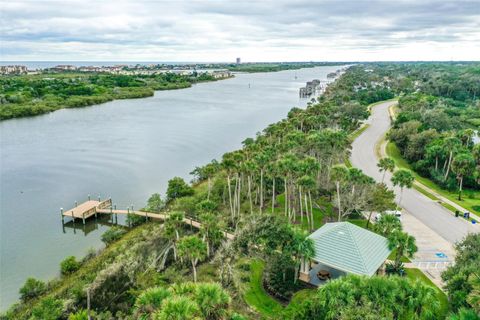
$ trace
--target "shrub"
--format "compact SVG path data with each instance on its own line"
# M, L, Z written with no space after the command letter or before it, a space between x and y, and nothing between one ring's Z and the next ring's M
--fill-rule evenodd
M80 310L79 312L73 313L69 315L68 320L89 320L87 310Z
M209 212L214 212L217 208L217 203L211 200L203 200L196 205L196 209L200 212L202 213Z
M29 319L36 320L57 320L62 315L63 311L63 301L56 299L52 297L44 298L39 304L32 308L32 317Z
M403 263L399 263L401 264L397 267L394 263L387 263L385 267L385 273L394 275L392 274L403 276L405 275L405 269Z
M62 275L67 275L72 273L76 271L80 268L81 265L80 262L78 262L74 256L69 256L61 262L60 266Z
M129 226L137 226L142 224L146 221L145 217L134 214L127 214L127 216L126 221Z
M45 292L46 288L46 286L44 282L36 279L34 278L28 278L25 283L20 289L19 291L21 300L24 301L37 297Z
M102 234L101 239L106 245L108 245L119 239L127 232L124 228L116 226L114 226L106 231Z
M168 181L167 196L168 200L172 200L174 199L193 195L194 191L192 187L187 184L182 178L178 177L175 177Z

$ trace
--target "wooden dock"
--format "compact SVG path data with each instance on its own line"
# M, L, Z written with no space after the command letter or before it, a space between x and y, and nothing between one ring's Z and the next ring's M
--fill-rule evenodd
M97 214L133 214L144 217L147 221L149 218L158 219L163 221L167 219L168 215L160 213L154 213L130 209L124 210L119 210L114 206L112 204L112 199L107 199L102 201L98 200L99 201L89 200L76 206L73 208L65 211L61 208L62 222L65 217L71 217L75 222L75 219L82 219L83 224L85 224L85 220L93 216L97 217ZM184 217L183 222L197 229L201 229L201 223L192 219ZM227 239L232 240L234 235L224 231L224 235Z

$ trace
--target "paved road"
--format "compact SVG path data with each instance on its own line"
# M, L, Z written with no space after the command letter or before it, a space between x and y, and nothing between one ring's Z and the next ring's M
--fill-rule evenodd
M401 206L409 213L422 223L451 244L462 239L470 232L480 232L480 226L471 224L453 216L450 211L434 201L430 199L414 189L404 189ZM368 175L380 182L383 174L379 172L376 165L378 161L375 152L375 146L388 130L390 126L390 119L388 111L388 107L396 102L386 102L373 108L372 115L368 121L370 126L353 142L351 160L352 165L363 170ZM390 181L391 175L387 173L385 181L389 187L393 187ZM400 189L396 187L397 202L400 194Z

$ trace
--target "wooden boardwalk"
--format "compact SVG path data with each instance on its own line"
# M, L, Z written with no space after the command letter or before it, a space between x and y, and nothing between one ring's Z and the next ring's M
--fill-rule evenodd
M97 216L97 214L133 214L147 218L159 219L163 221L168 218L168 214L145 212L146 211L124 210L117 210L112 204L111 198L106 200L102 201L89 200L73 208L66 211L61 210L62 218L62 222L64 217L70 217L74 220L77 219L82 219L84 225L85 224L85 220L92 216ZM189 218L184 218L183 222L197 229L201 229L201 223ZM224 236L229 240L234 239L234 235L225 231L224 232Z

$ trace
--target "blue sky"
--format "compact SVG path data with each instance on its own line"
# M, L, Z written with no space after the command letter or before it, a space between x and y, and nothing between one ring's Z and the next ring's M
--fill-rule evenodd
M201 1L75 1L8 1L0 0L0 53L3 60L181 61L234 61L236 57L241 57L243 61L300 61L417 60L480 60L480 0L466 1L419 0L415 1L334 1L288 1L284 0L268 1L227 1L221 0Z

